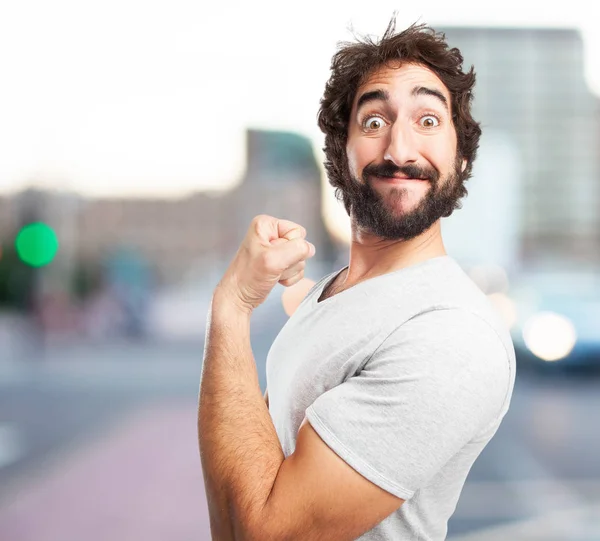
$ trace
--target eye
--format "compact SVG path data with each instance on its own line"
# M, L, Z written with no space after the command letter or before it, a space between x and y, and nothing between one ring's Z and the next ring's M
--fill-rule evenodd
M422 117L421 117L420 121L420 125L423 127L428 128L432 128L437 127L440 123L440 121L438 117L434 115L430 114L429 114Z
M368 116L363 122L363 126L367 129L372 131L376 131L384 127L386 123L381 117L375 116Z

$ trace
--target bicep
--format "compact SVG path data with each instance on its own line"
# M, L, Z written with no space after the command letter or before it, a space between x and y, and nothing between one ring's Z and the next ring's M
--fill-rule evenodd
M326 445L305 418L300 428L294 453L283 462L270 495L253 529L251 539L291 539L341 541L352 541L372 528L401 506L404 500L384 490L359 474Z
M509 372L507 354L498 336L483 321L448 310L413 320L381 346L359 373L319 396L306 410L306 415L319 434L348 464L380 486L402 498L409 498L429 481L468 442L484 434L497 423L503 406L508 384Z

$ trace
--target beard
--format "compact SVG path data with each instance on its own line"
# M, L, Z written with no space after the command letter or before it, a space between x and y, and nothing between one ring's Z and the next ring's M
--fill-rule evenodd
M378 165L370 164L365 167L362 174L363 183L352 177L350 184L344 195L350 204L351 216L356 225L385 240L411 240L429 229L439 218L450 216L454 209L462 207L459 201L467 192L462 181L461 160L457 157L453 168L444 182L439 182L439 172L432 168L424 168L414 165L399 167L387 161ZM395 210L401 202L409 197L409 188L400 187L392 189L384 196L372 187L372 178L377 177L391 177L399 173L406 175L410 178L420 178L431 186L415 208L407 212Z

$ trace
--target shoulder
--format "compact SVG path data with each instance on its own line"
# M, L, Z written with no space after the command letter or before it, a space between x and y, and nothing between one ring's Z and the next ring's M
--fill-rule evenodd
M514 350L508 324L490 299L454 259L450 258L445 261L445 271L436 275L430 282L427 291L417 308L405 322L409 327L426 331L428 327L436 325L448 331L447 340L459 341L461 335L472 336L477 330L480 334L481 340L476 340L470 345L474 347L481 344L489 348L495 342L505 350L506 355L510 358L514 357Z
M412 338L424 337L429 338L445 339L458 342L467 335L480 334L487 338L494 336L501 342L500 333L494 321L485 310L468 308L459 306L439 307L429 308L416 314L394 329L390 335L400 336L404 333L409 333Z
M412 363L430 371L450 377L454 373L462 373L484 381L500 377L509 378L513 352L502 331L494 323L476 312L461 308L445 308L429 310L418 314L393 330L384 340L374 354L374 358L399 358L405 363Z
M505 412L512 393L515 373L512 352L494 326L474 312L462 309L453 308L428 311L415 316L393 331L381 345L365 367L368 373L379 378L407 381L418 391L419 399L422 403L443 402L459 409L481 408L486 419L494 421Z

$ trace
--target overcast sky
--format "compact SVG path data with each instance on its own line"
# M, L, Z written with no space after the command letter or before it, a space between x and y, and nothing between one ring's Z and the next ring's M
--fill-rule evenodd
M77 0L23 0L2 3L0 20L0 193L33 183L104 195L178 195L190 190L223 187L239 179L244 167L243 147L245 126L293 130L311 137L320 148L322 137L316 126L316 112L336 42L351 38L350 25L359 33L381 34L394 10L399 11L398 24L400 28L418 20L433 25L562 26L581 28L585 40L586 76L591 88L600 95L600 39L592 33L591 24L600 20L599 2L566 1L554 7L544 3L505 0L502 4L503 14L483 2L453 1L407 2L328 0L295 2L296 7L279 1L231 2L221 0L208 9L206 1L170 0L108 0L94 3Z

